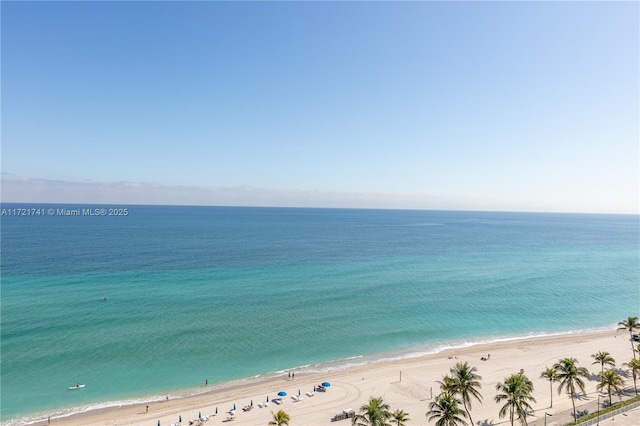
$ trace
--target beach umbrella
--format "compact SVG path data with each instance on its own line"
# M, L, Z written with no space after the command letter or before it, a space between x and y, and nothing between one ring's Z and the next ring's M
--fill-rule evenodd
M253 402L251 399L250 404L250 406L253 406Z
M216 416L218 413L218 407L216 407L215 412Z
M201 413L199 410L198 418L201 419L202 418Z
M266 401L267 402L269 402L269 398L267 394Z
M236 405L234 402L233 408L234 412L236 409Z
M284 391L280 391L279 393L278 391L278 396L282 396L282 397L287 395L288 394Z
M182 418L180 414L179 419L179 423L182 423Z
M156 425L161 426L161 424L160 420L158 420L158 424Z
M328 382L323 382L322 385L324 387L329 387L332 385Z

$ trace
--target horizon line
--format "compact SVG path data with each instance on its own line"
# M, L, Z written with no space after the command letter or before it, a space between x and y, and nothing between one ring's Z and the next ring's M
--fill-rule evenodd
M297 209L320 210L360 210L383 211L413 211L436 212L458 212L481 213L504 213L527 214L572 215L635 216L640 217L640 213L587 212L573 211L549 211L509 210L488 210L466 209L411 208L371 207L339 207L333 206L329 207L307 206L269 205L237 205L215 204L166 204L144 203L114 203L92 202L34 202L6 201L0 200L0 207L6 204L23 205L43 205L66 206L80 206L84 205L99 206L153 207L198 207L264 209Z

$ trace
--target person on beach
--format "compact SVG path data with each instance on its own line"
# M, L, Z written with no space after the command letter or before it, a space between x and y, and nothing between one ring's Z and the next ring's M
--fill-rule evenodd
M146 414L148 414L149 410L149 405L146 405L145 415Z
M48 425L52 424L51 423L51 418L49 415L48 420L47 426Z
M295 377L295 373L292 373L291 376L292 379L296 378Z
M208 379L206 379L205 382L205 386L208 386Z

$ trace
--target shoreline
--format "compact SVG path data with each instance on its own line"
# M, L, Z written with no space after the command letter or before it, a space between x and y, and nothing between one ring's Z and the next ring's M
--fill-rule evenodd
M310 364L295 366L288 369L273 371L248 377L226 380L222 382L210 384L208 388L201 386L186 387L158 392L142 394L122 399L109 400L82 405L66 407L58 407L48 411L43 410L0 422L0 426L30 425L36 424L51 415L61 419L96 411L102 411L165 401L167 393L172 399L182 399L196 397L216 392L222 389L233 389L253 383L261 383L265 381L276 381L289 371L307 374L327 374L388 361L400 361L434 355L450 350L463 349L481 345L513 341L570 335L587 334L609 331L615 329L615 325L606 326L577 330L550 332L532 332L525 335L484 337L477 340L449 340L411 346L406 348L390 350L369 354L352 356L345 358Z
M371 397L381 394L363 395L371 382L380 381L371 391L397 387L401 380L394 383L391 378L403 370L407 388L391 399L397 401L391 405L409 412L416 411L416 395L420 394L422 418L415 415L410 416L421 421L413 424L427 424L424 414L428 409L428 400L439 392L434 382L441 379L455 361L468 361L483 377L482 393L492 394L495 383L491 386L485 385L484 368L494 364L496 355L488 361L480 361L481 353L511 353L510 358L519 363L536 385L535 395L539 402L542 398L537 394L545 392L537 383L540 370L529 374L531 362L537 360L552 348L554 355L543 361L549 366L562 357L577 357L581 365L592 371L590 354L602 350L611 351L619 366L630 358L628 338L624 339L624 332L609 328L596 331L564 332L544 335L506 338L480 343L469 343L459 347L436 348L433 352L411 355L417 351L394 351L386 354L406 353L404 357L384 358L385 354L357 357L321 364L301 366L291 370L297 374L291 381L285 372L277 372L203 387L178 390L168 401L157 395L120 404L52 417L52 424L79 425L156 425L159 419L164 424L177 423L178 416L182 414L183 420L197 418L199 411L204 415L213 414L216 406L220 413L206 424L220 424L235 403L238 407L236 424L255 424L259 417L265 425L269 420L269 412L277 406L272 404L266 409L257 408L245 413L239 410L251 400L256 405L269 395L272 399L281 387L290 394L280 408L291 413L292 424L330 424L329 419L334 413L346 408L357 409ZM329 397L335 388L329 388L325 395L317 395L295 404L288 398L300 389L302 395L311 390L314 384L332 380L340 383L341 393L352 394L349 390L355 387L359 398L341 409L342 400ZM48 423L41 415L11 420L2 425L38 425ZM325 409L298 414L299 410L320 403ZM591 353L571 353L571 347L586 346ZM598 347L597 342L612 340L617 348ZM541 352L531 359L522 359L522 352ZM495 409L497 419L497 407L492 407L491 397L485 394L485 405ZM320 366L336 365L333 369L318 371ZM553 396L559 400L565 399L570 406L570 400L563 395ZM350 360L363 360L356 364L344 363ZM150 406L149 414L145 414L146 405ZM633 384L627 380L626 387ZM391 389L396 394L399 389ZM489 377L496 376L494 371Z

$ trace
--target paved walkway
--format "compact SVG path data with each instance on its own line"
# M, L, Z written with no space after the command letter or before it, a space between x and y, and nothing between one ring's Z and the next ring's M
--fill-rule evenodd
M599 422L600 426L636 426L640 425L640 408L635 409L615 416L615 417Z
M528 422L529 426L545 426L545 412L549 414L546 419L546 426L561 426L573 422L573 409L556 412L552 409L540 410L536 411L533 416L528 417ZM636 426L640 425L640 420L638 419L640 412L637 408L626 413L617 416L607 421L608 426L619 425L617 426L628 425ZM577 400L576 409L579 416L598 412L598 400L592 396L581 400L585 403L579 404ZM617 423L618 418L626 417L623 420L629 419L629 423ZM629 394L621 399L625 400L635 396L635 394ZM601 397L600 401L601 405L606 399ZM618 402L619 398L614 398L614 402ZM602 420L601 425L606 424Z

